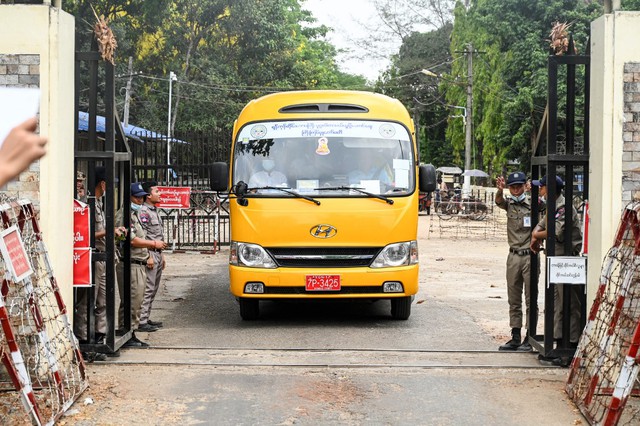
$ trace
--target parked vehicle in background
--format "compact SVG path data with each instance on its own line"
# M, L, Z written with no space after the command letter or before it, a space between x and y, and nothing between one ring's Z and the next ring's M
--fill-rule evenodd
M409 319L412 300L418 289L418 262L417 229L419 192L435 191L435 168L430 165L419 166L413 123L406 109L399 101L380 94L351 91L297 91L271 94L250 102L241 112L234 126L230 167L219 162L212 168L212 190L223 191L230 187L231 244L230 249L230 291L239 300L241 318L248 320L259 318L259 301L279 299L390 299L392 318Z

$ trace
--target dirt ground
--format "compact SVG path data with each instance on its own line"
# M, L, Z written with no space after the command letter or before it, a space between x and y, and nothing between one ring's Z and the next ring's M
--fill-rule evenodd
M293 417L282 421L274 414L248 418L254 407L265 403L274 404L273 413L292 409L277 403L281 390L290 387L310 390L303 377L316 377L317 383L333 382L335 377L344 377L335 385L376 389L387 380L405 380L388 384L389 388L399 391L397 404L408 404L403 414L407 424L460 424L459 412L468 409L482 413L474 420L465 417L464 424L485 424L499 421L503 424L582 424L582 417L563 392L566 369L540 369L534 354L523 354L515 360L504 361L505 369L437 370L406 370L394 375L387 374L384 368L359 374L339 369L312 371L298 374L294 371L278 373L267 368L243 371L241 367L215 366L211 369L198 364L202 359L220 356L219 349L203 355L184 352L182 356L192 364L183 366L157 364L152 367L130 368L126 362L139 363L144 351L125 351L122 358L112 365L88 364L90 387L60 421L60 425L184 424L389 424L390 409L360 408L375 414L353 414L354 407L349 407L351 417L330 418L321 408L322 401L316 401L304 410L301 422ZM462 317L470 317L469 327L482 330L478 335L481 349L492 351L509 338L508 307L506 299L505 266L507 251L506 237L499 218L492 223L472 224L492 229L484 233L477 230L453 230L454 221L440 221L436 216L421 215L419 219L420 288L413 307L416 317L440 305ZM174 305L194 296L191 292L194 278L210 273L212 264L226 264L227 251L216 254L168 254L164 283L158 297L159 320L166 320L175 314ZM255 400L250 407L242 407L247 401L224 401L226 391L239 388L238 374L241 380L266 381L264 386L275 394L268 400ZM444 389L454 394L430 401L434 408L443 410L439 417L411 417L420 415L422 402L410 403L412 397L425 391L424 387L453 383ZM157 332L140 336L157 347L186 346L180 335ZM255 353L245 348L253 343L248 341L247 346L228 356L260 364L281 355ZM546 406L545 418L525 419L519 413L537 406ZM432 362L457 363L475 362L463 357L446 359L438 355L428 356ZM215 333L202 335L203 341L192 345L219 346ZM282 324L271 322L251 336L259 336ZM231 305L219 314L237 319L236 307ZM190 380L190 390L180 385L179 375ZM295 333L304 333L304 324L294 324ZM510 362L527 367L521 371L507 366ZM501 413L502 406L509 406L510 414ZM458 229L470 226L461 219ZM342 393L358 396L345 387ZM207 417L214 408L218 417ZM319 410L315 417L305 410ZM383 391L380 395L379 403L386 400ZM239 327L235 321L225 327ZM216 379L203 379L212 373ZM246 324L239 323L247 334ZM247 399L257 398L249 392ZM204 381L200 388L197 384L199 379ZM325 395L329 400L336 395ZM184 333L196 333L190 329ZM174 398L163 396L176 394Z
M506 234L506 217L502 210L496 209L493 216L484 221L474 222L463 219L441 220L435 215L421 215L419 227L419 242L421 267L419 296L440 299L466 312L500 345L510 338L510 334L506 288L506 261L508 253ZM538 300L540 315L538 321L538 330L544 330L544 296L540 294Z

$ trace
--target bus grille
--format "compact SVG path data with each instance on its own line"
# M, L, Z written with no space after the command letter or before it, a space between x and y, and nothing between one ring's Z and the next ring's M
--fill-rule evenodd
M310 248L267 248L268 253L272 256L278 265L283 267L358 267L369 266L381 250L381 248L375 247L359 247L351 248L339 247L335 248L319 247L314 247Z

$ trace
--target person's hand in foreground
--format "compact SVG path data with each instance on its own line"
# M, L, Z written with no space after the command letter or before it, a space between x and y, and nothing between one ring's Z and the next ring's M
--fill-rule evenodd
M46 151L45 146L47 142L47 138L34 133L37 127L37 119L34 117L13 128L6 137L0 149L0 187L4 186L6 183L15 178L23 171L27 169L31 163L45 155Z

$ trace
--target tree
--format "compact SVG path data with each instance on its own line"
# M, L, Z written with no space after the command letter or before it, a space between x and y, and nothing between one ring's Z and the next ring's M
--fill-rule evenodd
M208 129L229 126L246 103L251 99L269 92L287 89L339 88L343 85L364 87L365 79L339 72L335 61L336 50L324 39L329 28L317 25L310 13L302 9L298 0L166 0L147 2L140 0L120 1L112 0L93 1L97 13L106 15L118 40L117 62L118 74L124 79L129 78L126 63L129 56L134 58L134 71L144 73L133 78L130 121L153 130L166 128L169 89L168 74L175 71L179 80L173 84L172 126L177 130ZM80 29L78 46L89 46L91 23L95 21L88 0L66 1L66 9L75 15ZM120 106L124 96L118 93Z
M470 42L478 52L474 57L473 77L474 81L473 99L474 105L473 121L474 125L474 144L476 148L478 163L491 170L501 171L509 160L517 160L527 169L530 161L532 143L535 139L546 103L547 83L547 59L549 52L548 36L554 21L572 22L572 33L577 44L582 49L587 39L589 24L602 10L599 5L579 0L477 0L467 11L461 4L456 8L451 47L452 54L456 59ZM446 133L457 152L464 149L464 132L459 123L451 122ZM452 104L464 102L466 95L460 86L446 85L447 101ZM450 77L466 75L466 60L455 61Z
M376 90L401 100L403 104L413 109L415 123L418 129L418 138L421 154L420 161L443 165L451 164L453 160L452 151L444 136L444 131L452 109L445 102L443 94L438 88L438 79L426 75L421 71L425 69L438 74L447 73L450 68L449 39L452 29L452 24L446 24L441 28L425 33L415 32L405 39L397 54L393 56L391 66L381 77L376 86Z
M377 16L359 23L366 31L367 36L360 40L353 40L368 56L386 59L394 54L395 47L398 43L402 43L415 32L426 32L436 30L451 22L453 6L455 5L455 0L405 0L401 2L394 0L374 0Z
M640 10L640 0L623 0L622 2L622 6L623 10L634 11Z

